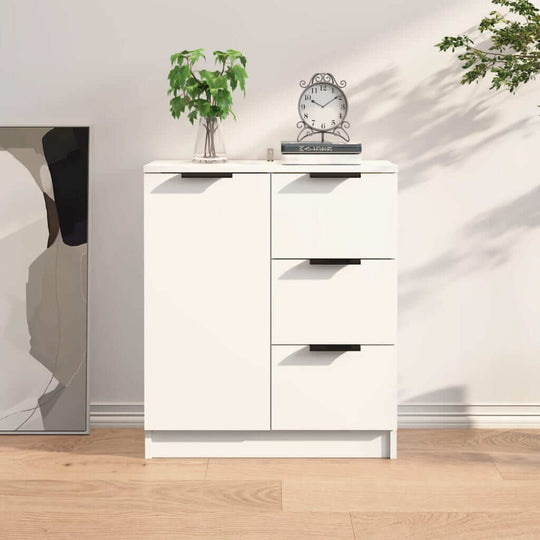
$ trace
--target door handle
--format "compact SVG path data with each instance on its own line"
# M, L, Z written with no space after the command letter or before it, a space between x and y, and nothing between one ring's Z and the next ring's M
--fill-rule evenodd
M323 172L325 173L317 172L309 173L310 178L315 178L313 179L320 178L361 178L361 172Z
M361 259L353 258L312 258L308 260L310 265L361 265Z
M308 349L312 352L334 352L357 351L361 351L361 345L357 344L311 344Z
M181 173L182 178L232 178L234 173L227 173L203 172L205 173L197 172L191 172L187 173Z

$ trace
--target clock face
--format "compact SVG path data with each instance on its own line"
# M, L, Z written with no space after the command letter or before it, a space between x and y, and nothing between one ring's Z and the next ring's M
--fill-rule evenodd
M316 83L307 87L301 94L298 106L300 117L305 124L315 131L328 131L333 129L340 125L346 117L348 106L345 95L342 90L333 84L327 83Z

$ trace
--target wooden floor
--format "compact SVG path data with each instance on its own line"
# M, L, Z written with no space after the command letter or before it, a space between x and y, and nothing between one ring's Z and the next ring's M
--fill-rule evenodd
M308 459L159 459L144 461L144 431L125 429L95 429L90 436L0 436L0 539L161 539L342 539L470 539L523 538L540 539L540 430L402 430L398 432L398 460Z

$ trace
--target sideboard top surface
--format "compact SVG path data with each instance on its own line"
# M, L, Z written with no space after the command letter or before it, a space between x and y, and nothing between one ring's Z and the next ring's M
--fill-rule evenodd
M204 171L213 172L256 173L282 173L321 172L330 171L334 172L393 173L398 173L398 166L390 161L382 160L367 160L357 164L342 165L338 164L285 164L280 161L269 162L262 160L233 160L217 164L203 164L195 163L189 160L156 160L144 166L144 173L167 173L200 172Z

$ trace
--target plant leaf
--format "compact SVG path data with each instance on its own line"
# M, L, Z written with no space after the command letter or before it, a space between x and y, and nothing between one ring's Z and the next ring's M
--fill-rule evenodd
M245 69L240 65L236 64L231 67L231 69L241 89L244 93L245 96L245 81L247 78L247 73Z
M193 110L188 114L188 118L191 124L193 124L195 119L197 118L198 112L196 109L194 110Z
M170 101L171 113L174 118L179 118L181 114L185 111L186 105L186 100L183 96L173 97Z
M191 51L190 52L190 63L193 64L199 60L201 58L202 58L206 59L203 48L201 48Z
M182 88L185 84L186 80L190 77L190 71L189 66L186 64L181 66L176 65L171 70L169 74L169 79L171 88L176 89Z

